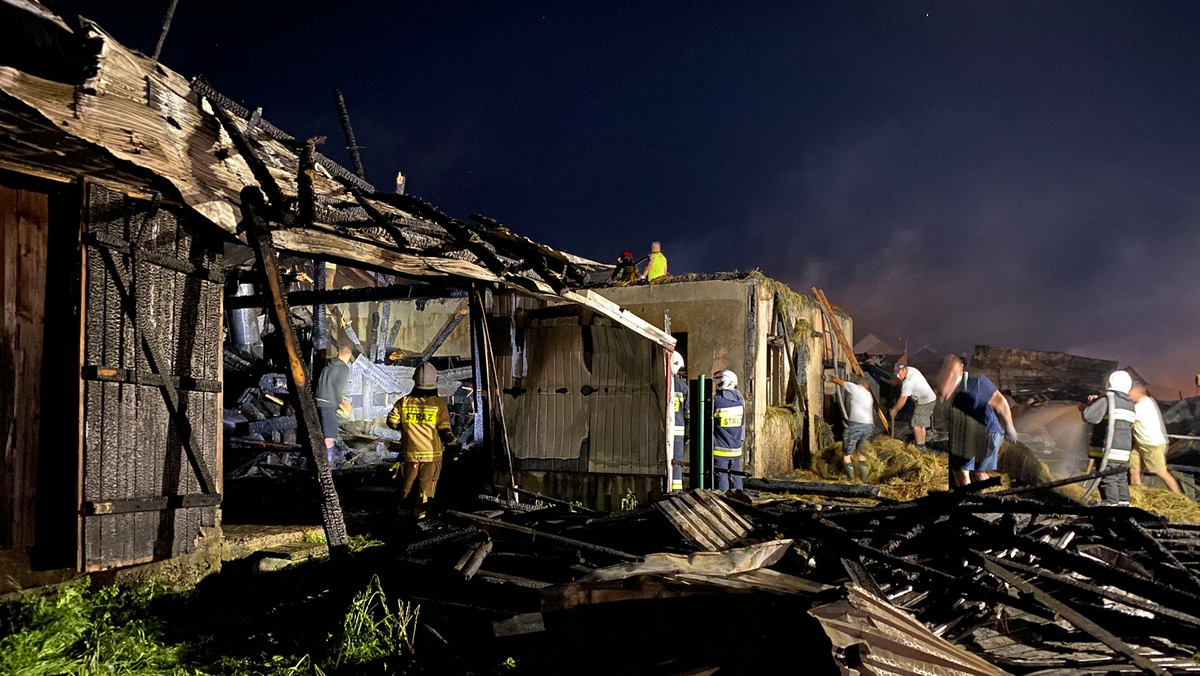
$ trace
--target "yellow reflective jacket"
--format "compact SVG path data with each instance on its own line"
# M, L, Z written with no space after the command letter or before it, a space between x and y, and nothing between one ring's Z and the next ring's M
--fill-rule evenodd
M405 396L396 401L387 418L388 426L401 432L401 460L408 462L429 462L440 461L443 453L443 442L448 443L453 441L448 408L444 400L435 393L428 394L418 393Z

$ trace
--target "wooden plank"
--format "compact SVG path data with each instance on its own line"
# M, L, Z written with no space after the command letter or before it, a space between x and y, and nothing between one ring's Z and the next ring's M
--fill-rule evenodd
M333 482L314 399L308 381L308 375L294 330L278 264L278 257L271 235L256 211L262 207L261 194L256 189L247 188L242 195L248 235L259 261L262 283L272 297L271 309L275 324L282 336L282 352L280 362L286 362L289 391L293 403L299 411L297 418L299 425L298 436L316 470L317 478L321 488L323 520L331 557L345 555L348 551L348 538L337 492Z
M15 449L10 442L12 435L9 426L11 421L15 424L15 403L11 398L16 386L16 375L13 366L16 344L16 303L18 272L18 217L20 191L0 186L0 276L0 305L4 313L0 320L0 340L4 352L0 366L3 377L0 394L0 429L3 433L3 446L0 450L0 507L0 549L7 549L13 545L17 484L14 463Z
M482 267L467 261L421 256L399 252L362 239L355 239L328 231L312 228L292 228L283 230L276 230L271 233L273 244L281 250L308 256L322 256L329 260L343 264L363 265L398 274L420 278L437 278L448 279L454 277L463 279L502 283L504 279Z
M825 315L828 324L846 357L846 362L854 373L861 377L866 377L836 318L834 311L823 291L813 287L812 289ZM887 416L883 410L881 403L876 398L875 402L877 415L882 423L885 432L890 431L890 425Z
M86 515L128 514L220 505L221 496L217 494L201 493L189 493L190 494L164 496L115 498L106 500L85 501L82 506Z
M983 567L990 573L1024 594L1030 595L1038 602L1062 617L1075 626L1116 652L1126 656L1145 673L1166 676L1167 672L1133 647L1091 620L1072 607L1058 600L1048 593L1036 586L1023 580L1004 568L993 558L978 552L974 553L983 559Z
M675 525L690 539L702 548L708 551L720 551L725 544L716 534L693 519L672 500L668 499L654 504L657 508L665 514L671 522Z

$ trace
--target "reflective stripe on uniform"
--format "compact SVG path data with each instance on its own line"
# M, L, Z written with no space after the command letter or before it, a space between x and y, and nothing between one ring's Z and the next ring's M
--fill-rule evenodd
M671 490L676 491L683 489L683 484L682 480L672 480L671 485Z
M401 408L399 422L410 424L420 424L424 425L437 426L439 410L437 406L422 405L417 403L404 403ZM389 421L392 415L389 414Z
M1110 412L1112 419L1118 421L1124 421L1132 423L1136 420L1136 416L1135 411L1119 407Z
M1124 462L1128 462L1131 454L1131 450L1110 449L1108 456L1109 461ZM1103 460L1103 449L1099 448L1091 448L1089 451L1089 457L1096 460Z
M672 426L673 436L677 438L685 436L687 430L686 426Z
M733 449L714 447L713 452L714 456L723 457L740 457L742 454L742 448Z
M742 427L744 406L733 406L715 410L715 417L720 427Z

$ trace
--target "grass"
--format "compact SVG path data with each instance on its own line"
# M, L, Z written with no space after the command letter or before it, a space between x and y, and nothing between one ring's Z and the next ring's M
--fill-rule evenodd
M18 601L0 605L0 674L18 674L22 676L220 676L228 674L265 674L273 676L321 676L336 674L401 673L413 653L412 639L420 608L403 602L389 603L377 576L351 600L339 625L323 644L316 642L316 654L289 654L287 641L266 641L261 655L232 657L210 637L169 625L155 609L159 601L170 602L166 586L152 581L125 590L112 586L91 590L89 578L83 577L46 594L30 593ZM197 626L204 625L203 619L189 618ZM311 617L311 623L327 622L321 617Z
M402 601L396 602L396 609L392 610L383 591L378 577L374 576L366 589L355 595L345 616L341 633L330 638L334 643L329 667L335 671L348 667L377 663L386 671L388 660L395 661L413 653L412 637L415 632L420 609Z
M164 589L152 581L125 592L113 586L89 592L90 581L85 577L62 587L50 594L30 594L21 601L3 606L1 627L5 636L0 642L0 673L39 676L57 674L121 674L127 676L170 674L204 674L186 662L184 646L173 645L163 639L164 628L147 613L149 602Z

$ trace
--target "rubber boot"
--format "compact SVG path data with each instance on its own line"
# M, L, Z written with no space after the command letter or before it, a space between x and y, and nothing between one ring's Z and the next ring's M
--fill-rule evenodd
M852 462L844 462L844 471L850 481L854 481L854 467Z
M858 461L858 467L860 478L864 483L868 482L868 467L866 461Z

